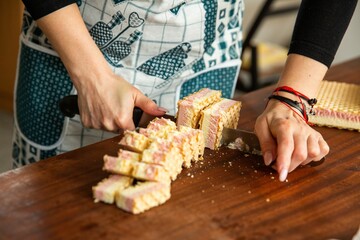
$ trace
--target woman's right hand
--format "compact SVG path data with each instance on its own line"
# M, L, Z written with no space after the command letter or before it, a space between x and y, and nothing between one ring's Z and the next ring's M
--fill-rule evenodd
M136 88L125 80L111 72L107 74L102 73L101 81L100 79L97 84L88 84L78 87L78 101L81 119L84 127L100 129L116 132L120 129L134 129L135 127L132 118L133 110L135 106L140 108L145 112L151 115L157 116L161 116L166 113L166 109L160 108L149 98L144 95ZM83 78L81 82L95 82L93 81L87 81Z
M145 96L136 88L124 79L114 74L110 68L102 53L91 37L86 27L76 4L71 4L56 11L37 20L37 23L45 34L60 57L65 66L78 93L78 102L82 122L85 127L101 129L115 132L121 129L134 129L134 124L132 120L133 107L138 106L146 113L156 116L161 116L165 114L166 110L157 106L153 101Z

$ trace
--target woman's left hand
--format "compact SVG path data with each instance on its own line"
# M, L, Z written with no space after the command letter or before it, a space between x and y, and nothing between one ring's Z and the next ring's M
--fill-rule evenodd
M269 166L274 161L276 161L273 167L279 174L279 181L285 181L288 174L300 165L305 165L313 161L320 161L329 151L329 146L323 138L321 134L311 127L298 115L291 109L282 103L275 100L270 100L265 110L257 119L255 125L255 132L259 139L265 164Z

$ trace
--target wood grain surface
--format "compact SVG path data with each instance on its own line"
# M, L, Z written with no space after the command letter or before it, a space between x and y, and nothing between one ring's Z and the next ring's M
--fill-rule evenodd
M282 183L277 180L278 176L275 171L264 165L261 158L257 156L249 156L236 150L222 148L218 151L205 150L204 162L195 164L189 169L185 169L172 185L170 200L164 204L139 215L133 215L120 210L114 205L93 202L91 187L109 175L102 168L104 154L116 155L120 136L5 173L0 175L0 239L180 239L351 239L358 230L360 222L360 133L352 131L317 127L332 148L323 165L315 167L304 166L289 175L288 180ZM244 95L240 99L243 103L239 127L252 130L254 121L265 105L264 99L269 95L273 86ZM331 68L326 76L327 80L360 83L360 58Z

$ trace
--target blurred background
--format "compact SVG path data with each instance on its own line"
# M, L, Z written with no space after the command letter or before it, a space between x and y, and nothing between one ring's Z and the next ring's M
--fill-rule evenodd
M245 8L243 28L244 28L244 38L248 43L242 58L243 62L243 68L239 77L236 94L242 94L273 83L275 82L280 73L285 60L288 45L292 34L292 30L295 20L300 0L245 0ZM19 42L19 37L22 20L23 5L21 0L12 0L10 1L0 1L0 96L0 173L11 169L11 144L13 121L13 87L15 79L16 66ZM360 57L360 4L358 4L351 22L337 53L333 65L349 60L353 58Z

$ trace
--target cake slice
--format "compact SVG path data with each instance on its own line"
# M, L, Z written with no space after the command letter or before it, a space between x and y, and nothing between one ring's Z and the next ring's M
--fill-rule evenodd
M117 192L116 197L116 205L120 208L126 211L134 214L138 214L143 212L151 208L162 204L168 200L171 196L170 191L170 184L163 183L159 182L140 182L133 186L128 188L121 191Z
M140 153L144 151L150 144L151 143L151 139L150 139L144 135L139 133L135 131L126 130L124 133L124 135L120 141L119 144L128 150L138 152Z
M166 183L170 183L171 180L168 172L164 167L160 165L141 162L137 162L139 163L134 164L133 170L131 176L139 180L154 181L162 182Z
M190 143L190 148L189 148L192 154L192 159L195 163L196 162L199 160L203 159L203 156L205 147L205 143L203 131L199 129L194 129L190 127L183 126L179 125L181 126L178 126L178 130L183 133L186 133L188 136Z
M191 167L191 162L193 158L193 154L192 149L190 144L191 140L191 135L187 133L178 131L173 131L169 133L168 132L168 136L167 140L171 142L174 146L175 148L179 149L179 151L182 157L182 165L187 168Z
M117 157L106 155L105 154L103 158L104 160L103 170L107 171L112 173L125 175L130 176L132 175L132 172L135 164L141 160L141 154L121 149L120 149Z
M133 180L132 178L126 176L118 175L110 175L109 177L105 179L100 182L95 186L92 188L95 201L96 202L102 201L102 202L110 204L114 203L116 193L128 187L132 184Z
M169 119L163 118L164 117L158 118L158 117L154 119L146 126L148 127L144 128L140 128L139 130L139 134L140 133L146 136L146 137L154 139L155 138L167 138L168 133L171 132L176 131L176 123Z
M181 125L194 128L198 128L198 123L200 116L200 111L211 104L220 100L221 96L221 91L216 90L212 90L208 88L204 88L178 101L178 109L176 117L176 122L177 126Z
M237 128L238 122L240 116L241 102L229 99L223 98L220 101L213 104L201 111L200 128L204 134L205 143L205 147L215 150L219 148L222 135L222 131L224 127L229 128Z
M172 180L175 180L180 171L181 173L183 160L179 149L174 146L171 141L165 140L167 139L158 138L153 140L153 141L147 149L145 149L142 155L142 161L144 162L161 165L168 171Z
M163 166L155 164L140 162L141 155L137 153L134 153L123 150L120 150L120 153L118 157L114 157L106 155L104 157L104 163L103 170L107 171L114 174L119 174L128 176L139 180L156 181L169 182L170 178L169 174Z
M337 127L335 128L354 130L360 131L360 85L354 84L345 83L333 81L325 81L325 80L321 83L319 91L317 95L317 103L314 107L315 115L309 115L309 122L320 126Z

